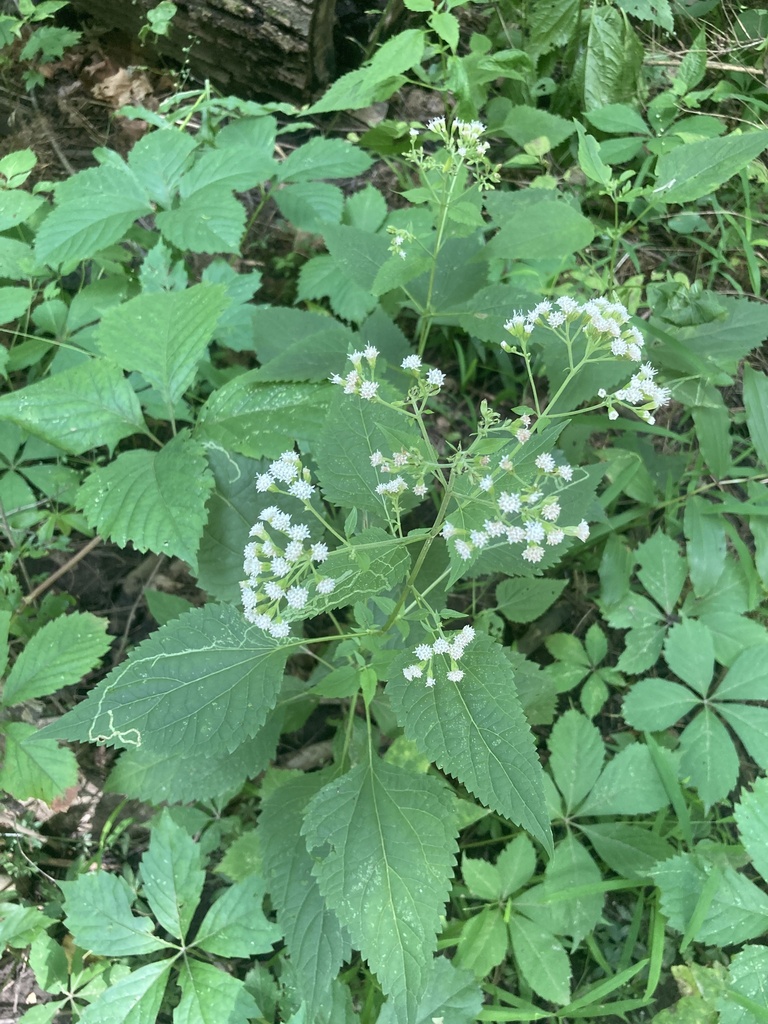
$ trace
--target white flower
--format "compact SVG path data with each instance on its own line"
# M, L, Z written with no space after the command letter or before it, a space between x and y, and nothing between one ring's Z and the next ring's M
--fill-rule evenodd
M442 528L441 533L442 537L446 540L450 539L456 532L456 527L449 522L445 522Z
M520 543L526 539L525 530L518 526L517 526L506 529L506 538L509 544Z
M264 590L268 598L272 600L280 600L284 595L284 591L278 584L273 581L268 581L264 586Z
M418 370L421 368L422 362L421 358L415 353L404 358L401 364L401 368L407 370Z
M433 368L428 371L426 379L428 384L440 387L442 386L446 378L444 373L440 370L436 368Z
M303 544L297 540L292 540L286 547L284 554L285 560L292 563L297 561L303 555Z
M281 532L287 532L291 525L291 515L282 511L276 510L276 511L271 518L271 524L273 528Z
M379 350L372 345L368 344L363 351L363 356L369 361L375 361L375 360L379 354Z
M427 487L423 482L416 485L412 488L414 494L419 497L424 497L427 493Z
M589 538L590 532L588 523L583 519L576 528L575 532L575 536L579 539L584 542Z
M455 669L448 672L447 675L448 680L455 683L461 682L464 677L464 672L459 669Z
M294 540L306 540L310 535L309 527L305 524L293 524L288 531L288 536Z
M470 533L471 542L478 548L482 548L488 543L488 536L484 531L472 530Z
M312 560L319 563L325 561L328 556L329 550L326 544L322 542L319 542L312 545L310 551Z
M606 389L602 388L600 388L597 393L598 397L602 399L606 398L607 394Z
M428 644L420 644L415 648L413 653L419 661L427 661L432 655L432 646Z
M497 500L497 503L501 511L508 514L519 512L521 508L520 494L502 492Z
M557 472L560 477L566 481L569 482L573 479L573 469L569 464L565 464L558 467Z
M269 506L261 511L259 515L259 519L268 522L272 526L272 520L275 515L279 513L279 509L275 506Z
M422 677L423 672L420 666L415 664L413 665L407 666L403 670L403 675L407 680L412 681L413 679Z
M278 578L281 578L289 574L291 570L291 566L288 560L283 557L277 557L272 559L271 564L271 570L273 575Z
M378 450L370 455L370 462L372 467L377 467L381 465L384 461L383 454Z
M525 536L528 541L535 542L539 542L544 539L545 531L542 524L534 521L527 524L525 528Z
M555 468L555 461L552 455L548 453L543 453L536 458L535 465L540 469L547 472L552 472Z
M360 397L368 400L372 400L376 393L379 387L379 383L372 381L364 381L361 386L360 391Z
M268 631L273 638L284 638L290 636L290 625L286 622L276 622L271 624Z
M253 621L255 625L263 630L269 630L272 621L269 616L263 613L261 613L254 616Z
M308 596L308 592L307 588L296 586L291 586L286 593L286 600L290 608L300 609L305 606Z
M286 483L296 479L299 473L297 465L291 462L281 460L274 462L270 465L270 474L276 479Z
M519 443L522 444L526 443L531 437L531 431L525 428L520 428L516 431L515 436Z
M537 545L531 545L523 550L522 555L523 559L533 563L540 562L544 555L544 549Z
M433 644L433 650L435 654L444 654L448 653L450 649L450 645L444 637L438 637Z
M309 501L314 491L314 487L304 480L299 480L290 485L288 489L289 493L303 501Z
M256 476L256 488L257 492L267 492L274 483L274 478L268 473L263 473Z
M486 492L490 490L493 485L493 478L489 475L485 475L480 481L478 486L481 491Z
M317 592L323 595L328 595L334 591L336 583L335 579L329 578L323 578L317 582Z
M566 318L564 312L552 312L547 315L547 324L552 328L556 328L562 326Z
M611 409L608 413L608 420L615 420L619 418L619 414L617 410Z
M470 545L462 539L457 539L455 542L455 550L462 560L469 560L472 554L472 550Z
M436 681L434 677L428 676L425 682L425 687L431 688L435 686Z
M409 454L404 450L392 454L392 462L395 467L400 468L408 464Z
M546 540L547 544L552 546L560 544L564 540L565 536L564 531L560 529L554 529L547 532Z
M555 501L545 506L542 510L541 514L544 519L550 522L556 522L561 512L561 508L558 502Z
M499 537L504 533L506 528L502 522L498 520L485 520L483 524L484 531L491 537Z

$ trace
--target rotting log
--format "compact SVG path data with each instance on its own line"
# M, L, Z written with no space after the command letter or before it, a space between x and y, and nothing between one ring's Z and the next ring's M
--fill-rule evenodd
M222 92L250 98L303 102L331 80L335 71L333 35L336 0L175 0L178 9L167 35L152 40L151 49L178 64L187 64L196 80L209 79ZM132 40L138 40L139 31L146 21L146 12L157 5L157 0L71 0L73 7L101 27L117 30Z

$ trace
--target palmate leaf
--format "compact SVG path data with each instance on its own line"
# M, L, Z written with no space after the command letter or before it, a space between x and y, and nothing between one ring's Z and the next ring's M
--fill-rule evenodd
M38 739L36 726L22 722L9 722L1 730L5 740L5 756L0 772L0 787L18 800L39 799L51 804L57 796L77 783L77 762L71 750L60 747L54 739Z
M225 957L242 957L271 952L272 946L282 938L282 931L265 917L262 906L264 897L264 882L256 875L251 875L227 888L208 911L194 940L195 946L215 955Z
M131 910L135 895L124 878L104 871L80 875L75 881L59 883L65 897L66 924L80 947L105 956L122 956L146 954L166 949L168 944L153 935L153 922L147 918L134 916Z
M140 747L152 752L181 753L194 748L222 756L257 733L276 701L291 643L282 644L245 622L241 614L231 607L211 605L191 611L161 628L131 652L128 659L106 677L80 705L41 732L61 738L104 743L108 745Z
M217 321L229 302L223 284L199 284L182 291L167 291L139 295L109 310L104 314L97 332L97 342L102 352L125 370L138 371L149 384L155 387L170 410L192 383L197 366L203 358L214 333Z
M545 999L560 1005L566 1004L570 999L571 968L568 956L562 945L551 933L536 923L521 915L515 915L510 919L509 927L512 946L520 972L534 991Z
M33 636L16 661L3 687L2 703L7 705L51 694L62 687L75 684L98 664L99 660L109 647L110 641L106 636L107 621L88 613L74 613L48 622Z
M443 770L455 777L486 806L526 829L551 852L552 842L544 794L542 771L536 755L533 738L517 697L511 668L501 647L486 636L478 635L467 649L460 663L465 677L457 684L447 679L448 664L436 656L431 671L437 685L428 689L421 680L407 681L402 670L414 661L412 654L404 654L393 663L387 688L393 709L407 736Z
M96 999L81 1011L79 1019L80 1024L103 1024L106 1020L113 1024L153 1024L157 1019L164 994L172 961L162 960L157 962L146 964L124 977L112 982Z
M739 758L730 735L720 719L710 708L705 706L700 712L685 728L680 738L680 774L682 778L688 777L697 790L707 811L714 804L726 798L737 782L739 770Z
M213 965L185 958L179 978L182 997L173 1014L174 1024L211 1024L225 1020L229 1024L245 1024L261 1015L261 1011L251 995L247 991L243 982Z
M739 831L740 838L756 869L764 878L768 880L768 779L764 777L755 781L750 791L742 791L739 803L734 807L734 814Z
M206 500L215 482L208 469L202 444L181 432L158 452L141 450L123 452L110 464L91 473L80 489L78 500L90 525L122 547L129 541L141 551L151 550L159 554L180 557L196 570L198 549L206 518Z
M349 956L350 940L334 912L326 903L313 872L313 861L301 836L305 810L308 803L328 781L328 772L301 775L283 784L264 802L259 820L258 832L271 899L277 909L278 922L284 933L286 946L295 970L296 981L311 1021L327 993L329 979L335 977L342 963Z
M183 940L199 903L205 879L200 848L186 831L173 820L168 811L164 810L152 827L148 851L144 854L141 864L141 873L144 894L154 915L165 930L173 937Z
M450 1024L475 1024L482 1005L482 992L479 985L468 972L456 968L450 960L441 957L436 959L427 990L422 998L417 1014L415 1024L431 1024L442 1016L444 1020ZM382 1008L376 1024L399 1024L392 1002L387 1002Z
M419 1003L428 985L443 905L448 894L456 849L456 828L453 798L446 786L430 776L415 774L373 757L327 785L310 801L303 830L309 849L318 859L314 870L322 893L376 974L385 992L391 997L401 1024L416 1024Z
M117 365L105 359L90 359L77 366L0 398L0 421L9 421L70 454L79 454L105 444L111 451L121 439L135 433L148 433L136 394Z
M550 767L555 781L564 798L566 811L574 810L592 788L600 774L605 756L605 748L599 731L587 717L572 709L561 715L552 730L549 741L550 755Z

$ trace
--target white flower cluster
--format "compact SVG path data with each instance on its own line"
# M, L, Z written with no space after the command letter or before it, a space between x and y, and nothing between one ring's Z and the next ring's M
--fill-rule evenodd
M402 359L401 369L411 372L417 379L417 387L425 396L437 394L445 382L446 376L444 372L437 368L431 368L422 364L421 358L414 353Z
M646 422L653 425L655 421L653 414L655 410L668 404L672 393L668 388L658 385L654 380L657 370L649 363L645 363L623 388L610 395L603 389L598 390L598 396L605 400L609 409L608 418L615 421L619 414L614 403L624 404L635 408Z
M332 383L342 386L345 394L356 394L367 400L372 400L378 391L379 383L374 379L375 363L380 351L373 346L369 345L361 351L355 351L348 355L348 359L352 362L353 368L344 378L338 372L329 377ZM363 364L364 360L367 365L368 371L368 377Z
M277 639L290 635L289 621L302 617L300 613L316 595L328 595L335 589L335 580L321 575L315 567L327 559L329 551L325 542L312 542L310 528L306 523L294 522L290 514L274 505L264 509L248 535L253 538L244 549L244 571L247 577L240 585L245 618ZM285 452L270 467L268 472L256 477L257 491L279 490L279 484L287 485L289 493L307 502L315 488L309 483L309 472L302 467L300 458L295 452Z
M517 312L504 325L506 330L522 340L531 334L536 326L545 326L555 331L564 326L575 325L575 332L582 331L588 343L587 352L603 350L617 358L639 363L643 357L645 342L642 332L629 322L630 314L622 304L599 297L582 304L566 295L552 303L545 299L527 313ZM652 412L668 403L670 396L670 389L657 385L653 379L658 371L649 363L644 363L627 385L610 397L604 389L598 390L598 397L607 401L609 419L615 420L619 415L613 404L620 403L635 407L642 406L638 411L648 423L655 423ZM501 347L509 353L515 350L504 340Z
M434 663L436 655L447 668L446 676L449 681L459 684L465 675L457 664L463 656L467 647L474 639L476 634L474 628L468 625L460 631L453 634L450 640L441 633L431 644L423 643L417 646L413 652L417 661L403 668L403 675L409 681L419 678L425 678L425 687L432 688L436 683Z
M447 125L445 117L436 117L427 122L426 129L435 134L439 135L448 150L456 153L470 163L485 156L489 148L489 143L479 140L486 129L485 125L475 120L468 122L456 118Z
M525 544L521 557L528 562L537 563L543 559L546 546L558 546L570 535L586 542L589 536L589 526L583 519L577 526L564 526L557 524L562 511L556 492L573 479L573 468L567 464L558 465L551 453L542 453L534 459L537 472L528 486L516 491L511 489L505 478L514 468L509 456L503 456L495 469L481 477L477 487L487 498L489 513L481 528L467 531L460 529L450 522L443 524L442 535L445 540L452 543L455 551L464 562L470 560L478 550L503 544ZM488 458L484 457L483 462L487 465Z
M576 329L582 330L594 347L608 347L613 355L637 362L641 360L645 342L641 331L629 322L630 314L622 304L600 296L581 304L568 295L556 300L554 304L545 299L528 312L517 311L504 325L506 330L520 338L531 334L536 326L544 326L556 330L565 325L571 325L581 320ZM502 341L502 346L507 352L512 350L508 343Z
M424 497L427 492L425 477L426 468L418 452L412 452L402 449L393 453L387 458L378 450L370 455L370 464L376 469L377 473L390 475L391 479L379 483L375 489L376 493L383 497L397 498L401 494L409 490L419 497ZM411 476L417 482L409 484L404 478L402 473Z

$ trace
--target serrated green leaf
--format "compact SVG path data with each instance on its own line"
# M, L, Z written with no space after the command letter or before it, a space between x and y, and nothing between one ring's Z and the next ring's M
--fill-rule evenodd
M647 877L655 865L673 854L673 847L658 835L646 828L623 822L600 822L588 825L580 824L579 828L590 841L598 854L609 868L624 878L641 880Z
M742 134L732 133L722 137L686 143L660 156L656 168L656 185L653 190L654 199L669 204L685 204L709 195L760 155L768 146L768 131L761 130Z
M339 187L320 181L306 181L276 190L274 194L275 202L283 216L293 225L300 230L312 233L322 233L330 225L338 225L341 221L344 204L344 194Z
M244 957L271 952L272 946L282 938L282 930L266 918L263 911L264 883L256 874L230 886L211 907L202 922L194 940L195 946L215 955L225 957Z
M107 311L103 317L97 333L98 344L102 352L124 369L138 371L149 384L156 388L170 411L193 382L197 366L204 357L215 330L216 324L228 301L222 285L199 284L182 291L142 294ZM131 345L126 345L126 337L130 337Z
M310 801L303 830L310 852L317 851L316 875L321 891L378 977L384 991L391 997L402 1024L415 1022L420 1001L428 985L442 909L448 893L456 848L454 808L451 792L435 778L415 774L372 757L326 786Z
M349 954L349 938L332 909L325 902L313 872L313 861L301 836L301 830L307 805L328 780L321 772L292 779L281 786L263 803L258 830L264 853L264 870L269 882L270 896L277 909L278 922L285 936L286 947L296 970L297 983L311 1019L325 997L328 978L336 975L343 961Z
M427 989L420 1003L415 1024L434 1024L434 1020L441 1016L450 1024L474 1024L478 1019L483 999L481 988L468 972L457 969L450 960L440 956L434 962ZM399 1024L392 1001L388 1001L384 1004L377 1019L377 1024Z
M170 206L182 176L189 163L191 154L197 147L198 143L194 136L184 131L174 128L151 132L136 142L128 156L128 165L153 202L157 203L162 207Z
M707 811L713 804L725 799L738 780L739 768L739 759L730 735L720 719L706 706L686 727L680 737L680 775L682 779L688 778L697 789Z
M635 99L639 74L643 58L643 48L637 36L626 18L614 8L597 8L591 12L584 63L584 102L586 110L593 110L612 103L630 102Z
M387 215L387 208L386 201L380 191L371 184L347 197L345 204L344 219L346 223L355 228L372 233L376 232L382 225Z
M433 10L428 19L428 24L437 35L455 52L459 41L459 22L455 15L448 11Z
M41 263L57 267L89 258L121 239L136 219L152 213L150 198L131 170L124 164L112 162L81 171L60 183L56 190L56 205L37 231L35 247L36 256Z
M231 607L211 605L192 611L161 628L131 652L128 658L99 684L84 701L45 731L63 738L144 748L151 752L183 752L193 740L214 756L229 752L257 733L276 701L290 644L282 644L246 623L241 614Z
M761 706L748 705L736 703L712 703L724 720L731 726L746 749L751 758L765 771L768 766L768 708Z
M726 675L713 695L716 700L736 701L740 700L753 701L768 701L768 679L765 672L766 657L764 647L760 645L743 650L734 661Z
M517 698L510 666L501 647L485 636L478 635L466 650L460 664L465 676L458 684L447 679L448 662L438 655L429 671L437 681L434 687L426 687L421 680L407 681L402 672L413 660L411 653L400 656L392 665L387 690L393 709L406 733L440 768L455 777L487 806L525 828L550 851L552 847L548 813L545 805L541 767L536 756L533 739Z
M35 296L33 291L27 287L8 286L0 288L0 324L10 323L24 316L31 304Z
M690 577L696 596L703 596L713 590L724 569L727 551L724 525L721 517L706 513L713 506L698 495L687 496L684 509L684 525L687 542L686 549Z
M107 359L91 359L63 372L29 385L14 393L0 396L0 421L10 421L38 437L71 454L79 454L105 444L111 451L121 439L135 433L148 433L136 395L118 367Z
M38 907L29 907L4 901L0 906L0 941L4 946L19 949L25 949L41 933L50 926L50 919Z
M562 714L554 725L549 739L550 759L549 763L555 781L564 797L566 811L574 810L593 786L601 772L605 755L605 750L599 730L583 715L572 709Z
M203 445L183 432L174 438L158 452L139 450L124 452L105 467L92 472L80 489L78 502L90 524L122 547L130 540L139 551L149 550L183 559L195 570L197 566L197 553L207 516L205 504L215 482L208 470Z
M141 861L141 874L144 893L155 916L164 929L177 939L184 940L200 899L205 879L200 849L187 832L174 822L168 811L164 810L151 829L149 847Z
M601 873L590 853L574 834L570 833L556 846L554 854L545 868L545 879L541 892L543 897L549 905L550 915L547 924L558 934L571 936L576 945L594 929L602 914L604 895L600 889ZM572 890L585 889L591 886L594 891L572 896Z
M755 780L750 791L742 790L739 801L734 808L734 815L739 831L740 838L756 869L764 878L768 880L768 779L764 777Z
M282 182L314 182L344 178L353 178L365 173L371 167L372 161L369 155L362 149L342 139L329 139L321 137L315 137L292 151L281 164L278 174L278 180Z
M483 254L489 258L532 260L561 259L588 246L594 237L594 227L586 217L567 202L540 202L520 209L505 221L504 225L486 246Z
M19 800L38 799L50 804L67 789L77 783L77 763L72 751L60 748L56 740L39 738L35 726L21 722L9 722L1 729L5 739L5 757L0 772L0 787Z
M669 797L654 765L648 748L643 743L631 743L612 758L605 768L579 811L579 817L610 815L635 815L652 813L669 804ZM660 755L668 759L672 756L665 750ZM674 775L674 766L669 769Z
M745 364L743 381L744 399L749 435L761 462L764 467L768 467L768 376Z
M525 834L521 834L505 845L495 864L502 883L502 898L506 898L515 892L528 882L534 873L536 865L536 854L532 843Z
M637 549L636 556L640 566L636 574L646 590L667 614L671 614L676 605L687 577L685 561L681 555L677 543L661 532L657 532Z
M245 987L244 982L213 965L185 958L179 978L182 997L173 1014L174 1024L208 1024L225 1021L229 1024L245 1024L261 1015L259 1007Z
M512 946L520 972L533 990L543 998L560 1005L570 1002L570 991L571 969L568 957L561 943L549 932L538 924L521 915L516 914L510 919L509 929Z
M300 444L316 437L326 422L329 401L334 392L328 382L310 384L265 380L263 371L259 369L238 375L213 393L200 412L194 434L205 441L211 441L225 449L255 458L276 458L294 441Z
M571 39L580 16L580 0L551 0L551 2L537 5L531 9L529 25L530 31L530 50L533 56L537 57L559 47L564 47Z
M206 751L205 772L199 772L199 752L195 749L184 752L149 751L134 748L124 751L106 781L105 792L120 793L131 798L153 803L164 801L187 803L198 800L220 799L241 787L246 780L264 770L274 758L283 719L283 712L278 709L270 713L265 724L254 737L237 746L233 751L216 756Z
M746 946L732 958L729 965L730 989L718 999L717 1008L720 1014L720 1024L765 1024L768 1014L768 952L763 945ZM737 996L746 997L752 1005L748 1006L738 1001Z
M509 938L503 915L497 906L486 906L463 924L453 960L458 968L471 972L478 979L484 978L503 961L507 953Z
M668 0L617 0L617 6L627 13L639 19L651 21L671 34L674 28L673 16Z
M496 589L496 598L499 609L506 618L513 622L520 623L531 622L538 618L555 602L567 585L568 580L554 580L531 577L503 580Z
M384 499L375 491L380 479L370 461L371 454L379 450L388 455L392 450L391 432L395 434L404 448L417 447L421 440L411 421L401 412L365 401L354 395L344 395L339 388L331 399L326 426L317 441L315 452L318 480L326 500L345 508L354 508L381 516L385 508Z
M625 673L638 675L652 668L656 663L661 653L666 630L663 625L651 625L630 629L625 636L625 649L620 656L616 666L618 670Z
M633 685L623 702L623 715L628 724L639 730L654 732L668 728L692 710L699 702L695 695L686 687L668 680L656 678L647 678Z
M157 226L167 240L179 250L200 253L239 253L242 239L246 225L246 212L241 202L219 184L213 184L196 192L181 201L177 208L160 212L155 217Z
M51 694L62 687L76 684L97 665L101 657L109 649L110 641L106 636L107 621L88 613L75 612L47 623L33 636L14 664L3 687L2 703L8 705Z
M681 622L672 626L667 635L664 646L664 656L670 669L681 679L703 697L707 692L711 684L714 670L714 645L712 636L704 624L696 620L684 618Z
M760 623L731 611L713 611L702 614L699 618L712 633L716 660L724 666L733 666L740 655L750 649L768 643L768 631Z
M204 150L190 170L185 173L180 183L180 192L183 200L201 192L215 187L224 192L243 192L255 188L274 175L278 168L267 145L260 153L251 143L227 145L221 148Z
M80 1012L79 1024L103 1024L107 1021L111 1024L155 1024L158 1016L165 991L172 961L165 960L143 965L123 978L113 982L92 1002Z
M360 324L379 304L370 290L363 288L348 275L344 267L340 266L332 256L320 255L312 258L303 265L299 274L297 300L308 300L328 298L334 314L342 319Z
M472 895L488 901L498 901L501 897L501 878L496 866L481 858L471 858L465 855L461 862L461 870L464 881Z
M148 919L134 916L130 909L136 895L122 877L100 870L93 873L81 875L74 881L59 883L65 897L65 920L78 945L99 955L110 956L141 955L165 949L167 944L153 935L153 922Z

